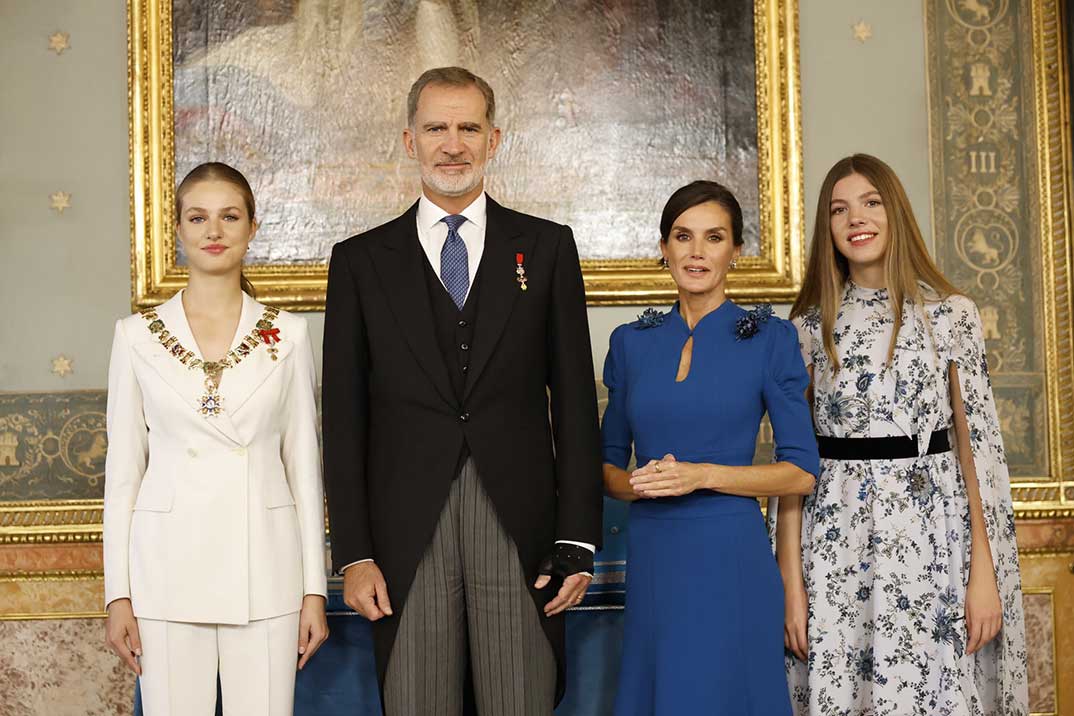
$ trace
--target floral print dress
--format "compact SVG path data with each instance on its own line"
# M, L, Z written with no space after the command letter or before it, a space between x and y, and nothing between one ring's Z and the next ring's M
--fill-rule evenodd
M1028 715L1024 623L1009 479L985 358L981 324L975 305L967 297L955 296L917 306L907 302L893 360L886 366L893 321L887 291L861 288L848 281L833 335L842 369L835 375L823 345L818 309L796 319L805 364L813 366L815 427L819 435L838 437L918 436L919 458L863 461L825 460L814 493L804 500L802 536L804 578L809 599L808 664L788 654L786 663L793 706L798 716L1023 716ZM952 426L948 366L952 361L957 368L1003 611L1003 627L995 639L973 655L966 655L965 600L970 567L971 531L967 493L956 451L926 455L931 432ZM949 443L958 445L952 428Z

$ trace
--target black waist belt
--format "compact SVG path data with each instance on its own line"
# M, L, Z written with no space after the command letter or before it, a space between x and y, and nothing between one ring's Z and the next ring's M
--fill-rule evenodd
M841 438L816 435L820 457L824 459L841 460L886 460L918 457L918 441L916 436L910 437L902 436L867 438ZM951 449L949 442L947 429L934 431L931 435L927 451L928 455L943 453Z

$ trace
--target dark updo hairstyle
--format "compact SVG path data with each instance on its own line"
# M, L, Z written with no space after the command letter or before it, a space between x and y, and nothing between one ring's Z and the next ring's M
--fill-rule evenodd
M192 186L202 181L222 181L232 184L241 194L251 223L255 221L255 202L252 188L243 174L231 166L221 162L207 162L199 165L189 172L178 185L175 195L176 222L179 223L181 219L183 198ZM240 272L240 283L242 290L252 297L256 295L254 287L244 273Z
M679 216L689 209L708 202L715 202L725 209L731 217L733 242L735 246L742 246L744 242L743 233L743 214L739 203L733 193L726 187L716 182L704 180L697 180L680 188L673 193L667 202L661 215L660 228L661 241L667 243L672 227Z

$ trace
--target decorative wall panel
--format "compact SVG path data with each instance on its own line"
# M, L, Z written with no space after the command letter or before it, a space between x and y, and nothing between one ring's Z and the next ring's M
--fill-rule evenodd
M1070 179L1068 114L1069 110L1059 0L998 0L988 3L932 0L926 1L934 234L937 258L944 272L980 306L992 380L1020 515L1074 514L1074 395L1072 389L1070 246L1067 230Z

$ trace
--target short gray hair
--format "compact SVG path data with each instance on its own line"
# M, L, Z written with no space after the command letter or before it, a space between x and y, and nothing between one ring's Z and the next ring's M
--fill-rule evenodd
M407 101L407 126L413 126L420 94L425 87L432 84L456 87L476 86L482 94L486 103L486 118L490 126L494 126L495 110L495 100L494 93L490 85L483 79L465 68L452 66L430 69L426 71L414 82L409 91Z

